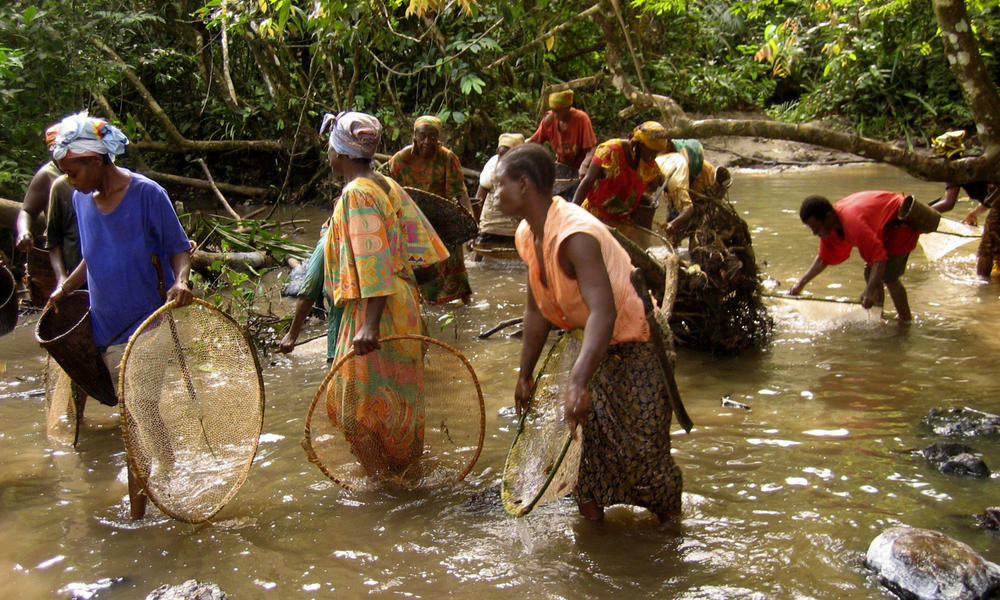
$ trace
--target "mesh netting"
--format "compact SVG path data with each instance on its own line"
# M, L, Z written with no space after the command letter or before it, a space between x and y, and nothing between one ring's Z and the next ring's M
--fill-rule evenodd
M256 451L263 420L264 394L260 368L251 342L237 323L210 304L197 299L191 305L178 309L170 302L148 318L132 336L121 362L119 384L123 435L133 471L154 503L167 515L186 522L202 522L212 517L233 497L246 478Z
M463 479L473 467L481 451L485 429L485 408L479 383L471 364L458 352L446 344L425 336L405 335L381 339L379 349L363 356L350 352L335 363L316 392L308 410L303 445L310 460L333 481L350 490L369 490L387 487L422 489L440 487Z
M86 393L73 384L71 379L55 360L47 356L44 377L46 405L46 433L48 438L62 443L75 445L78 440L79 427L86 399Z
M792 322L810 329L826 329L850 325L883 322L880 316L881 307L865 309L859 302L801 296L787 296L769 295L767 299L776 319L786 322Z
M513 443L506 460L501 487L501 499L505 509L512 514L520 516L528 513L536 506L562 497L572 492L576 484L582 448L582 428L578 428L575 436L571 439L565 416L565 399L569 387L570 373L582 347L582 331L564 333L549 351L535 380L527 412L523 416Z
M952 251L968 243L978 240L982 234L982 228L965 224L951 219L941 218L938 224L937 232L922 234L918 239L919 243L930 261L935 261L939 260Z

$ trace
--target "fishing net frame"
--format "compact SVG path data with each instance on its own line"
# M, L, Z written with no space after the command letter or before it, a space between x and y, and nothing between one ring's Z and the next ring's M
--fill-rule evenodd
M551 346L534 380L527 407L519 420L518 429L507 455L501 481L501 503L508 513L519 517L528 514L537 506L559 498L571 492L575 487L583 445L583 427L578 425L574 437L565 426L560 439L560 446L553 459L551 466L547 465L546 476L528 502L514 498L514 494L511 490L516 474L512 464L521 456L516 449L526 431L536 405L535 401L542 385L548 385L546 378L550 369L557 369L575 361L578 355L579 347L576 355L562 355L570 341L575 341L578 346L582 346L582 335L571 332L564 332L560 338ZM569 466L573 469L564 479L562 487L556 491L551 490L552 482L561 474L565 475ZM555 399L555 410L566 410L561 396ZM569 456L569 463L565 462Z
M479 432L475 451L465 467L454 477L435 486L415 486L421 489L431 489L455 483L462 480L470 473L481 454L485 437L485 402L480 382L470 361L459 351L446 343L431 337L414 334L390 335L379 339L379 344L402 340L412 341L435 345L454 356L465 366L474 385L479 409ZM306 413L303 439L301 444L308 460L319 468L322 473L333 482L350 491L363 491L360 486L353 485L344 478L333 473L316 451L314 444L312 418L318 404L326 399L328 386L342 367L357 356L356 352L352 349L337 360L330 368L315 393ZM379 478L378 481L389 481ZM339 426L333 426L339 431Z
M140 485L143 492L163 513L176 520L193 524L207 521L217 514L238 492L248 475L259 445L259 439L263 429L263 418L265 406L265 388L259 360L252 340L244 328L232 317L212 304L194 297L191 303L222 317L234 330L239 332L239 339L246 345L257 376L258 401L257 405L259 417L255 433L252 437L252 449L235 479L230 482L230 490L207 513L194 517L176 510L163 500L149 483L147 474L140 470L136 458L142 449L135 444L129 423L134 420L129 410L129 399L126 395L126 370L135 345L149 326L165 316L171 332L171 337L178 355L188 394L193 398L194 389L189 370L185 363L172 311L178 308L176 301L167 302L145 319L131 336L121 359L118 380L118 395L120 399L120 424L126 449L126 458L130 473Z

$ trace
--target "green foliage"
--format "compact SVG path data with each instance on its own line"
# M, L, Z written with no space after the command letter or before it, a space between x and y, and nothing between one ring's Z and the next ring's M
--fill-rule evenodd
M275 221L249 219L238 221L217 217L188 214L181 218L186 222L185 228L192 239L197 240L200 248L220 252L246 252L261 251L271 256L279 263L290 256L302 260L308 259L313 249L309 247L286 240L281 234L281 224Z
M94 94L105 97L133 142L167 140L159 117L123 74L124 64L135 73L184 136L201 140L280 139L289 150L285 155L233 153L212 167L217 180L263 185L298 187L324 165L315 128L323 113L351 109L375 113L385 124L382 152L391 153L408 143L413 117L426 113L438 114L447 124L446 142L474 167L492 153L499 132L532 133L545 107L541 95L547 85L586 77L606 68L604 32L590 19L579 20L544 43L525 45L577 15L588 3L559 0L527 3L488 1L449 3L432 0L164 0L9 0L0 7L0 196L20 197L26 179L45 158L40 136L48 123L83 108L101 112ZM960 91L949 71L930 4L911 0L631 0L620 5L649 90L672 97L693 114L762 108L786 120L827 119L872 135L922 134L972 125ZM617 117L628 102L611 86L578 89L577 105L590 113L600 138L622 135L635 124ZM994 0L967 0L973 27L992 73L999 73L1000 11ZM189 156L144 154L160 170L202 177ZM93 42L94 33L122 59L116 62ZM629 56L622 65L634 80ZM494 65L497 60L521 47L521 51Z

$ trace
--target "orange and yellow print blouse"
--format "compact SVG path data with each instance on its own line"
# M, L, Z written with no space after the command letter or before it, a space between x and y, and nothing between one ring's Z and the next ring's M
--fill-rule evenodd
M386 193L373 179L357 178L346 185L335 208L324 254L327 271L324 286L337 305L343 305L346 301L395 294L398 285L397 278L413 283L412 267L434 264L448 257L447 249L409 196L394 180L386 179L390 186L390 193Z

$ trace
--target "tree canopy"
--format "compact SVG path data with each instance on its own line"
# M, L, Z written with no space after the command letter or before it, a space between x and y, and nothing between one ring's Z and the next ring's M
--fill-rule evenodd
M228 192L298 199L310 193L323 155L316 128L323 113L351 109L374 113L387 125L383 150L390 153L408 142L411 120L418 114L435 113L449 125L451 147L473 165L491 153L501 131L531 132L543 112L546 92L567 87L578 89L577 104L589 112L601 138L620 135L645 118L661 119L678 136L746 135L817 143L894 164L921 178L965 180L993 176L1000 161L1000 96L997 91L1000 9L993 0L739 0L629 0L498 2L494 0L242 0L111 0L10 0L0 7L0 196L17 197L44 155L40 134L49 123L83 108L119 122L134 143L125 161L175 182L204 181L196 159L204 159ZM962 128L976 136L982 154L949 163L912 151L945 130ZM726 119L710 117L737 111L764 111L771 119Z

